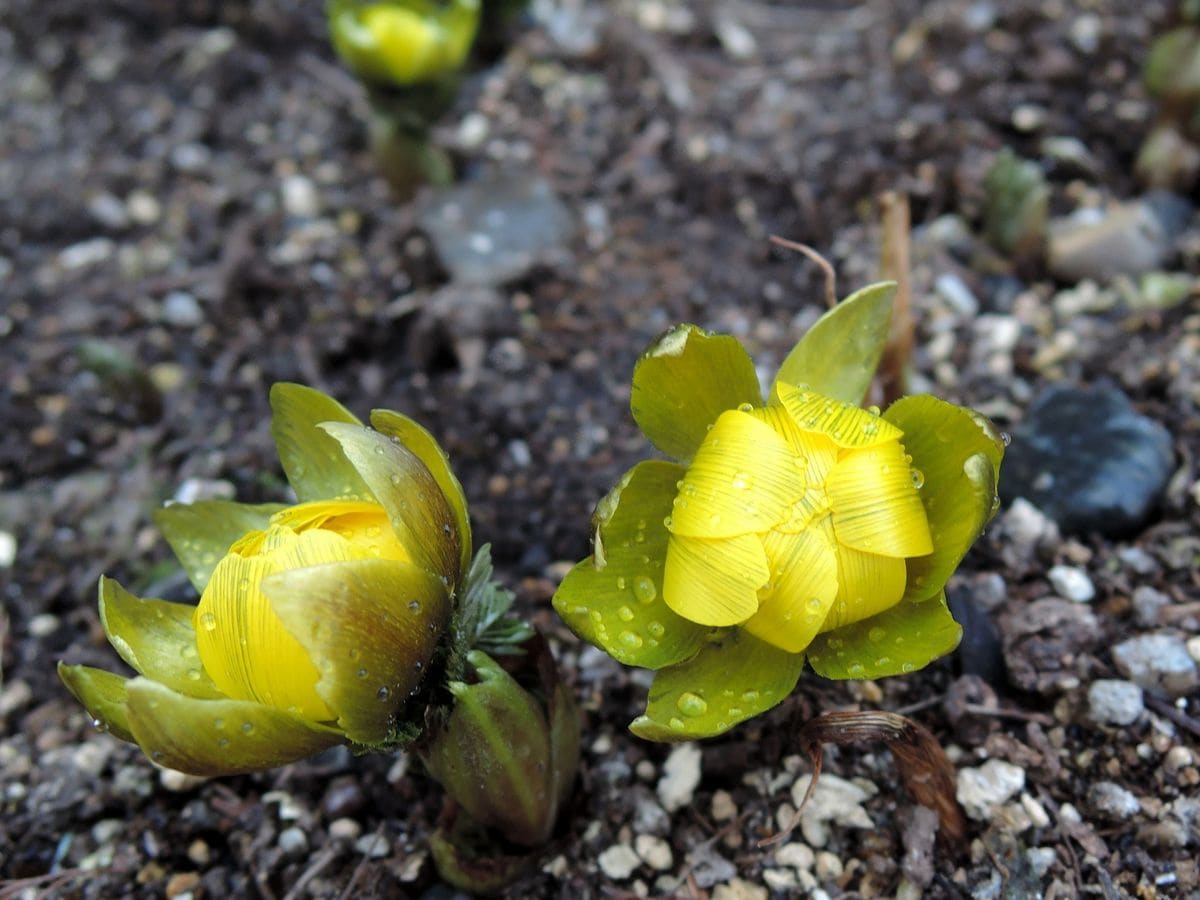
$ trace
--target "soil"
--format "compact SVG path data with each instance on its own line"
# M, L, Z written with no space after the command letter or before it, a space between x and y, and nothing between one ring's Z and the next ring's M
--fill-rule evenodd
M1167 2L981 0L825 2L542 2L508 49L469 78L439 135L465 174L529 169L546 178L580 223L567 258L540 265L498 288L492 315L472 316L432 301L452 286L417 218L427 195L405 204L391 199L366 147L363 93L331 56L319 2L178 0L8 0L0 17L0 527L15 544L0 612L0 897L445 897L426 849L443 800L408 758L332 753L264 774L199 782L156 770L136 749L97 731L54 674L57 659L117 669L92 601L102 572L143 594L188 597L148 514L179 492L262 502L286 497L268 431L266 392L273 381L304 381L362 413L380 405L418 416L446 446L469 496L477 541L492 543L499 576L550 638L586 712L582 778L552 847L509 897L766 896L1195 896L1200 889L1197 690L1175 698L1146 693L1146 709L1130 726L1103 725L1089 715L1088 687L1117 675L1110 647L1139 633L1196 633L1200 323L1194 300L1164 311L1068 302L1041 265L955 251L929 223L958 221L979 232L983 174L1000 147L1042 160L1046 136L1077 139L1083 158L1047 166L1057 213L1093 198L1133 199L1132 159L1156 112L1138 77L1147 45L1171 13ZM782 707L693 752L636 741L625 728L642 707L647 680L580 644L555 617L548 600L568 564L587 555L592 505L649 448L628 414L629 374L644 345L677 320L737 335L768 374L821 309L822 281L813 265L768 245L770 233L814 245L838 268L842 295L875 277L879 238L875 200L884 189L906 192L913 208L918 383L1014 427L1036 392L1052 382L1112 380L1173 433L1178 468L1151 524L1127 540L1045 534L1030 543L1006 511L964 563L953 587L982 610L969 631L971 654L886 682L833 684L808 676ZM794 740L795 724L824 709L903 710L935 732L961 771L1019 772L1023 782L971 820L967 848L932 847L931 823L905 794L882 745L829 749L823 770L862 794L824 828L794 835L784 849L757 847L789 818L795 778L809 769ZM1090 603L1047 604L1051 565L1081 568L1097 589ZM1168 265L1194 272L1200 241L1194 225L1171 245ZM1018 341L997 351L978 315L1017 320ZM979 309L957 307L932 285L950 272L978 299ZM1132 598L1149 586L1167 598L1149 621ZM972 666L979 655L1001 658L1018 677Z

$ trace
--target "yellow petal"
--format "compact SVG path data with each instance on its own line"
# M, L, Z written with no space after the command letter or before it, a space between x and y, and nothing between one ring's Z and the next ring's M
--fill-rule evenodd
M838 570L836 557L830 541L816 528L794 534L773 532L765 536L763 543L771 566L772 576L770 587L761 594L758 612L742 624L743 629L762 640L790 653L802 652L820 630L838 593Z
M903 595L908 571L903 559L872 554L841 545L836 545L839 587L837 598L820 630L824 632L863 620L893 607Z
M826 435L842 448L858 448L875 446L885 442L899 440L902 436L900 429L881 418L877 413L786 384L776 384L778 400L802 429Z
M840 543L866 552L895 557L914 557L929 554L933 548L926 514L914 482L913 471L901 445L897 441L846 452L838 462L826 482L835 533Z
M753 614L758 606L757 591L769 580L770 572L761 539L756 535L710 540L672 535L668 541L663 588L663 598L673 611L684 618L702 625L719 626L738 624Z
M283 526L272 526L257 539L262 552L246 558L233 551L218 564L196 610L197 645L204 667L218 687L228 696L295 712L304 718L317 721L329 721L334 717L315 689L319 673L304 649L285 629L261 589L262 579L277 572L346 560L367 558L370 552L331 532L317 529L298 534Z
M411 556L392 530L385 511L379 504L357 501L318 501L293 506L279 512L271 520L272 524L283 525L297 532L318 528L340 535L370 557L403 562L411 562Z
M670 531L676 535L704 538L723 538L765 531L783 519L804 489L803 473L796 464L797 455L786 440L768 425L746 412L731 409L721 415L706 436L681 482L671 515Z

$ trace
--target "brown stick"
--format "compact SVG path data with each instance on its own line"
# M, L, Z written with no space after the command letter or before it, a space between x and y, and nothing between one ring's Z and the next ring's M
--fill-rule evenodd
M911 303L910 209L907 195L889 190L879 197L882 221L882 241L880 265L881 279L896 281L897 289L894 301L890 336L879 367L879 374L885 406L907 392L907 377L914 341L914 322Z
M841 745L882 740L892 753L903 782L912 799L936 812L939 818L941 836L950 843L961 846L965 841L966 825L957 803L955 770L938 741L924 726L899 714L881 711L824 713L803 724L798 735L801 750L810 758L812 777L805 795L791 821L782 832L759 842L760 847L784 841L799 823L802 813L813 793L822 768L823 746L827 743Z

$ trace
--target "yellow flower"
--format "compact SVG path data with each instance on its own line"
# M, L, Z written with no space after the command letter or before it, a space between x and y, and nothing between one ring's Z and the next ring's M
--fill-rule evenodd
M272 429L283 466L299 501L296 505L251 505L214 501L164 507L156 519L200 595L198 606L135 597L106 577L100 583L100 618L111 644L139 676L129 679L88 667L59 664L60 676L101 727L140 746L156 763L196 774L226 774L274 767L339 743L381 747L418 731L424 710L405 707L434 661L448 624L455 595L467 572L471 539L464 497L441 448L420 425L390 410L374 411L369 429L328 396L298 385L280 384L272 389Z
M439 79L457 72L462 66L474 40L480 16L480 0L452 0L448 4L426 0L394 0L364 4L351 0L335 0L329 4L328 15L335 51L360 78L381 83L402 86Z
M874 678L914 671L955 648L962 633L946 607L944 584L999 504L995 489L1003 442L988 421L968 410L928 396L904 397L884 412L857 406L868 388L888 333L893 284L868 287L825 314L786 358L765 401L752 362L736 339L678 325L653 344L635 367L631 404L634 417L654 446L680 462L650 460L635 465L595 509L592 556L574 567L554 595L555 608L573 630L623 663L656 670L645 713L630 726L636 734L657 741L713 736L779 703L793 689L806 663L828 678Z
M902 598L907 583L905 559L927 555L933 550L926 514L918 493L923 477L902 445L902 432L877 414L788 385L780 385L777 404L728 410L716 419L680 481L670 517L662 596L673 611L685 619L708 626L739 625L760 639L794 654L803 651L817 633L852 624L891 608Z

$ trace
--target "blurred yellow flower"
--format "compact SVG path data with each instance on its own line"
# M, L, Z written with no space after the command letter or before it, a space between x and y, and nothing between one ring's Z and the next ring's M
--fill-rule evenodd
M361 78L379 83L403 86L434 80L456 73L463 65L476 35L480 13L480 0L451 0L445 3L428 0L387 0L383 2L361 3L356 0L333 0L327 9L334 49L347 65Z

